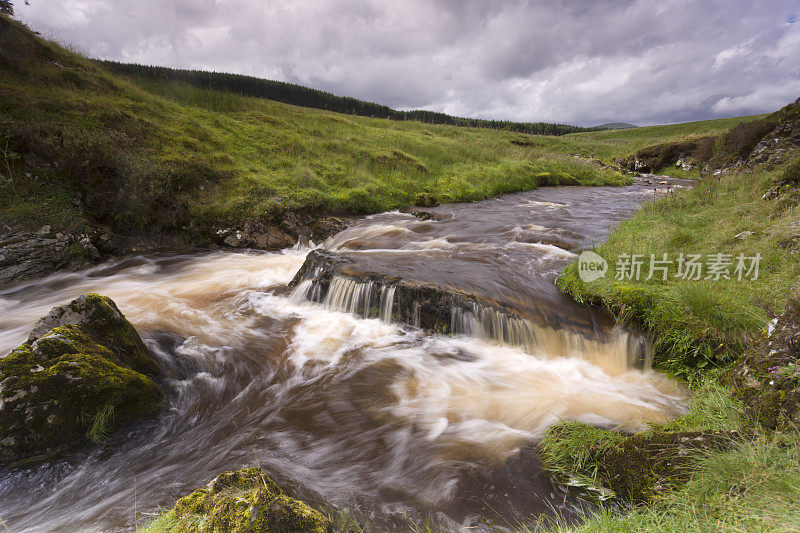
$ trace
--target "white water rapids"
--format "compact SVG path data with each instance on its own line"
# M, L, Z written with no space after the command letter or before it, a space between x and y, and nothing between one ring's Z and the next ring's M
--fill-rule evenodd
M476 332L445 337L387 321L395 295L386 289L358 287L342 282L321 305L307 300L310 284L301 284L293 293L286 285L300 267L308 250L299 248L278 253L222 253L135 257L0 290L0 354L24 341L32 324L52 307L89 291L110 296L143 336L167 372L168 411L156 419L122 431L108 446L26 471L0 472L0 516L13 531L124 530L142 521L141 512L172 506L177 498L202 485L221 471L259 464L291 493L312 503L341 507L378 530L401 528L430 519L441 527L456 529L488 520L522 520L566 503L534 463L521 473L508 465L560 418L572 418L595 424L638 429L651 422L664 422L682 412L681 390L665 376L629 365L629 335L620 329L594 341L555 327L539 327L534 346L502 345ZM459 253L478 244L434 236L385 255ZM379 290L380 313L371 319L354 315L355 292ZM366 227L372 238L397 239L398 223L385 228ZM532 253L515 241L508 253ZM563 265L570 257L559 247L555 261Z

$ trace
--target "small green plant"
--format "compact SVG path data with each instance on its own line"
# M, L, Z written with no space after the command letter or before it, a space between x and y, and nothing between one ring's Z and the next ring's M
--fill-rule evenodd
M86 435L89 440L94 443L99 443L105 440L111 432L113 425L115 408L113 404L107 404L91 417L91 425Z

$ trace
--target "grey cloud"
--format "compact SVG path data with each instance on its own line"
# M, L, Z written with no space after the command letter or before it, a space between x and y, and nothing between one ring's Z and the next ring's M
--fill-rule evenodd
M406 109L422 108L484 118L592 124L619 120L645 124L693 120L771 111L800 96L800 22L788 22L800 16L800 3L795 0L767 0L760 2L709 0L595 0L536 1L426 0L331 0L267 2L256 0L73 0L58 2L33 0L28 7L17 1L17 15L33 27L94 56L126 61L241 73L293 82Z

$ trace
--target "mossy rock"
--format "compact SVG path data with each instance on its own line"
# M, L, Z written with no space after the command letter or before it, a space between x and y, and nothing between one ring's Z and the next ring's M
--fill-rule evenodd
M545 469L567 484L583 486L605 498L611 494L621 500L636 503L648 501L656 495L689 479L696 454L704 450L718 449L726 446L738 436L737 432L712 431L690 432L649 431L628 435L606 430L575 421L566 421L551 427L540 445L541 460Z
M333 531L333 524L325 515L302 502L288 496L259 468L248 468L243 470L222 473L204 487L179 500L172 511L160 519L169 525L169 531L180 532L247 533L264 532L288 533L293 532L325 533Z
M418 207L435 207L439 205L439 203L434 195L426 192L427 193L420 193L416 195L414 201L414 205Z
M155 413L162 405L162 391L146 373L155 373L157 365L133 327L124 317L110 299L94 294L83 296L64 306L57 307L34 327L28 341L0 360L0 463L11 463L34 456L48 455L83 441L100 442L112 431L129 422Z
M55 307L44 317L37 322L29 334L27 343L33 343L40 337L56 327L68 325L80 326L93 341L109 349L112 353L112 360L118 364L150 376L158 372L157 363L147 349L137 331L125 318L110 298L94 293L90 293L81 296L64 305Z
M628 436L617 446L608 448L600 457L598 474L603 484L611 489L620 498L635 503L646 502L656 495L670 488L688 481L697 453L706 450L719 449L729 444L737 433L712 431L700 432L681 432L649 431Z

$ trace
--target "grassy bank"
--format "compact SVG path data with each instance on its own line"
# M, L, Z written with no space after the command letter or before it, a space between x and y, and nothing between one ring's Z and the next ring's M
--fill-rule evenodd
M626 154L656 139L662 141L714 132L742 119L736 119L619 131L581 133L560 137L534 136L504 131L367 118L293 106L269 100L198 87L178 82L126 77L103 70L99 65L38 37L14 21L0 17L0 165L7 194L0 198L0 220L9 228L34 228L48 223L59 229L84 222L107 224L118 230L150 228L189 229L216 227L251 220L274 221L290 210L344 215L373 212L414 204L419 196L433 195L438 201L470 201L547 184L622 184L627 177L575 158L572 154L596 155L606 159Z
M329 213L367 213L413 204L418 195L431 194L441 201L470 201L547 184L622 184L626 177L561 154L544 151L519 140L520 134L493 130L373 119L306 108L178 83L140 80L138 85L35 35L14 21L0 18L0 104L3 178L10 193L0 200L0 217L8 226L51 224L61 226L81 218L119 228L159 227L176 228L227 224L254 219L272 220L287 210L312 210Z
M693 189L658 195L594 250L609 262L609 272L597 281L581 281L577 263L566 268L556 283L577 300L611 309L623 322L646 331L654 341L656 367L688 381L690 396L686 415L664 426L630 436L566 420L550 428L540 447L544 465L562 482L589 488L603 498L613 495L622 509L613 510L606 503L577 526L557 520L522 527L521 531L792 531L800 528L800 509L796 504L800 487L800 435L798 429L800 402L800 260L800 231L797 224L800 199L800 158L793 140L800 126L800 100L761 121L735 127L710 141L706 161L732 165L738 157L750 162L712 176L712 167ZM679 276L678 261L681 255L697 254L704 269L699 275ZM758 277L746 272L740 280L735 271L739 253L748 258L760 255ZM643 257L641 275L617 275L620 258ZM729 279L707 270L715 254L727 254ZM666 280L658 269L648 281L650 257L669 260ZM767 129L773 153L753 151ZM668 153L670 147L657 147L642 153Z
M607 241L594 250L610 263L607 277L588 283L580 281L576 263L567 268L556 283L578 301L606 306L623 320L654 335L656 367L681 375L711 365L729 363L744 350L772 316L783 307L790 287L800 274L800 264L797 260L797 228L792 225L799 213L797 192L791 192L773 201L762 200L763 195L784 170L769 172L747 172L704 178L691 190L680 190L646 205L634 216L620 225ZM700 280L678 278L677 263L680 255L700 254L704 264L712 254L731 254L730 279L706 279L707 271L702 272ZM641 254L645 260L640 279L615 279L615 267L621 256ZM760 254L758 278L750 276L739 280L734 273L739 253L748 258ZM648 281L650 254L673 261L665 282L659 270Z

